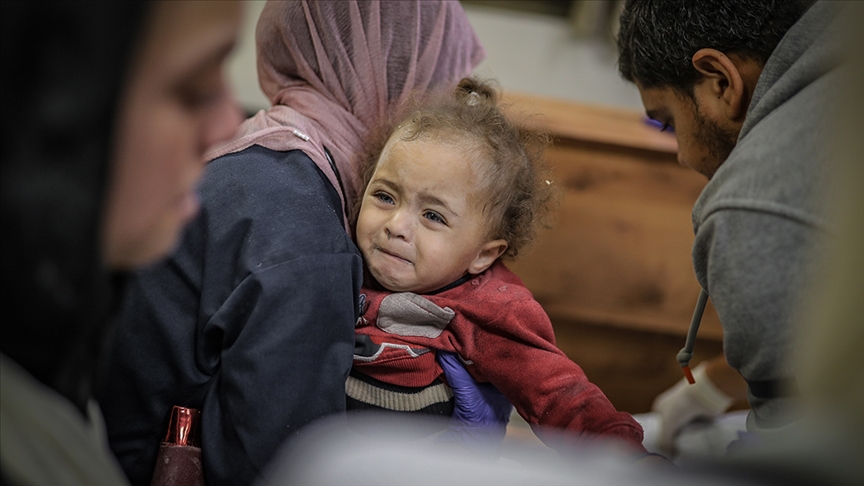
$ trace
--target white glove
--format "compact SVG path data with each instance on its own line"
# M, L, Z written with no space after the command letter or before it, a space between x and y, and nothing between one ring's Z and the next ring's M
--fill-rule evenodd
M695 382L692 386L684 378L657 397L652 406L652 410L660 416L660 430L657 444L663 453L674 457L675 451L675 440L683 428L688 424L700 418L712 418L726 411L735 400L721 391L708 377L706 373L706 365L703 361L693 371Z

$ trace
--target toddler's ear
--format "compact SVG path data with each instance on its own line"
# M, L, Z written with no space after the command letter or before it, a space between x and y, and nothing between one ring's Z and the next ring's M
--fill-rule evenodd
M471 274L477 274L481 273L490 267L507 249L508 245L506 241L502 239L490 241L484 244L479 251L473 261L469 264L468 271Z

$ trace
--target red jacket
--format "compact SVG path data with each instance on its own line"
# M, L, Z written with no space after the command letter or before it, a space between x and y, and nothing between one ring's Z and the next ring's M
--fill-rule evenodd
M533 426L562 429L577 433L622 440L642 451L643 430L630 414L617 411L600 389L589 381L581 368L556 347L553 329L549 318L518 277L497 261L489 270L456 287L436 294L419 296L411 293L395 293L364 288L366 307L356 326L356 333L369 335L373 343L380 347L369 357L355 356L354 369L386 383L409 387L424 387L443 375L433 350L454 351L461 357L471 375L479 382L491 382L515 407L520 415Z

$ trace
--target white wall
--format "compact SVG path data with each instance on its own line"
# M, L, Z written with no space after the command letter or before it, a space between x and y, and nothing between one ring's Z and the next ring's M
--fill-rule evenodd
M263 0L248 0L243 2L244 14L243 25L239 41L228 62L228 76L240 103L247 111L256 111L263 108L269 107L269 102L260 90L257 79L254 36L255 26L265 3Z

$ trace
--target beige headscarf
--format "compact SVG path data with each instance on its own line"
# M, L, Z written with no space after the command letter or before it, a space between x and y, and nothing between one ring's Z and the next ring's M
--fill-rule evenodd
M412 91L452 87L484 58L485 53L458 1L355 1L268 1L259 19L256 32L259 84L273 105L269 110L263 110L244 122L234 140L208 152L208 160L245 149L255 144L277 151L302 150L315 162L339 192L343 203L353 200L359 190L360 177L352 163L353 157L362 147L365 136L394 103L400 103ZM324 147L330 152L339 173L334 172L325 154Z

